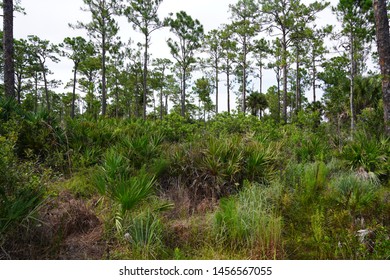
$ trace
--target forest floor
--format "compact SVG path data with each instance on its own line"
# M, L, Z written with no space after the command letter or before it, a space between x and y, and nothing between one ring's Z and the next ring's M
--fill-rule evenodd
M13 258L20 259L49 259L72 260L97 260L104 259L108 249L107 243L104 239L104 230L102 221L97 216L90 202L82 198L77 198L67 190L47 198L38 210L37 216L39 221L30 227L26 228L26 232L18 232L18 238L15 238L13 244L6 244L5 251L12 253Z

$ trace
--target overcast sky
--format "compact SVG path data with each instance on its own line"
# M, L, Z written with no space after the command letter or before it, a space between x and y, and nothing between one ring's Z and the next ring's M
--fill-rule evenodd
M82 0L21 0L21 4L25 9L27 15L16 14L14 25L14 34L15 38L25 38L29 35L36 35L42 39L46 39L57 44L62 42L65 37L71 37L84 35L83 31L71 29L67 24L74 23L78 21L89 22L90 18L90 14L80 10L84 5ZM212 29L218 28L222 24L229 22L229 4L234 4L238 0L164 0L160 7L159 13L161 18L166 17L170 11L174 13L183 10L203 24L206 32ZM153 58L162 57L171 58L168 48L165 42L168 37L172 36L167 29L162 29L152 34L152 40L151 53ZM54 78L61 79L65 84L71 78L72 63L63 58L61 62L56 65L50 65L50 69L55 73ZM133 30L126 19L122 19L119 23L121 29L120 33L124 42L131 38L135 41L139 41L140 34ZM265 73L263 91L275 83L274 76L271 72ZM336 23L328 8L328 11L322 13L320 22L325 23ZM225 86L221 82L220 89L222 99L225 92ZM332 5L337 4L338 0L330 0ZM309 3L314 1L307 0L303 0L304 3ZM221 104L220 108L226 108L225 104Z

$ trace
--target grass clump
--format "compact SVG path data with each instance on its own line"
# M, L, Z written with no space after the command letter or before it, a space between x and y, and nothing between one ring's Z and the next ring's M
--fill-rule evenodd
M282 218L277 212L277 208L275 202L280 194L281 188L279 184L275 183L268 187L256 184L251 184L247 182L241 192L236 195L229 198L222 199L218 209L215 214L215 229L217 234L217 238L222 246L232 251L248 251L254 258L267 259L275 259L283 257L282 246Z

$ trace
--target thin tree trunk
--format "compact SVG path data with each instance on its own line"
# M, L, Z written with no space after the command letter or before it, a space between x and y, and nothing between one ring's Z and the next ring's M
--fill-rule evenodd
M216 57L215 62L215 71L216 71L215 75L215 79L216 95L216 114L218 114L218 110L219 96L218 97L219 93L219 86L218 88L219 82L219 75L218 70L219 72L218 64L218 60Z
M5 95L11 98L15 98L15 82L14 59L13 30L13 0L4 0L3 3L3 46L4 68L4 81Z
M230 116L230 77L229 64L227 61L227 73L226 71L227 79L227 105L228 113Z
M163 102L163 87L161 87L160 96L160 120L164 119L163 118L163 111L164 107Z
M301 108L301 100L300 83L300 78L299 74L300 70L299 51L297 48L296 61L296 113L297 115Z
M316 67L314 51L314 46L313 48L312 65L312 74L313 72L312 80L312 84L313 98L313 102L316 102L316 75L317 75L316 71Z
M287 123L287 48L286 35L284 31L283 33L282 41L283 55L283 59L282 57L283 63L283 119L284 123Z
M72 98L71 113L71 118L73 119L75 116L75 107L76 93L76 89L77 75L77 71L78 65L76 64L74 65L74 69L73 86Z
M46 96L47 109L50 113L51 111L50 97L49 95L48 84L47 80L45 67L43 63L41 63L41 65L44 81L45 96Z
M278 114L277 121L280 122L281 110L281 104L280 87L280 67L277 67L277 87L278 103Z
M35 84L35 100L34 109L34 113L37 113L38 107L38 72L35 72L34 80Z
M350 38L350 58L351 62L350 77L350 101L351 121L351 128L350 126L351 132L351 138L353 137L353 133L355 129L355 121L354 102L354 86L355 70L354 51L354 40L352 32L351 31Z
M116 101L115 112L116 118L119 118L119 94L118 81L116 78L115 87L115 95Z
M106 99L107 99L106 92L106 41L105 34L103 34L102 37L102 115L105 116L106 114L106 108L107 104Z
M165 95L165 113L167 116L168 112L168 95Z
M246 69L247 65L246 64L247 46L246 37L244 39L244 51L243 56L244 54L243 61L243 77L242 94L242 111L245 116L246 110Z
M185 105L186 99L186 69L183 69L182 86L181 110L181 116L184 117L185 117L186 103Z
M135 117L138 118L140 117L139 111L140 111L139 105L140 97L139 87L138 78L138 73L136 73L135 78L135 89L136 93L135 100L136 104L135 105Z
M17 82L17 98L18 104L21 104L21 99L22 83L22 74L20 74L22 73L18 74L16 78Z
M262 90L263 76L263 68L261 63L260 62L259 75L259 84L260 84L259 86L260 94L262 94Z
M144 60L143 79L143 120L146 120L147 102L147 83L148 67L147 69L148 63L148 48L149 40L147 34L145 37L145 45Z
M389 23L387 13L387 4L385 0L375 0L373 2L375 17L376 26L377 42L379 56L379 60L382 77L382 89L383 99L384 111L385 133L390 137L390 46Z

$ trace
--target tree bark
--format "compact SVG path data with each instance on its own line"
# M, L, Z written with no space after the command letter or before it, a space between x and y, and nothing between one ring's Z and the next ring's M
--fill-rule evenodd
M216 71L215 75L215 79L216 95L216 114L218 114L218 109L219 95L218 97L219 93L219 75L218 71L219 72L218 64L218 60L216 57L215 62L215 71Z
M147 102L147 86L148 64L148 49L149 39L147 35L145 37L145 43L144 60L143 79L143 120L146 120Z
M182 90L181 107L181 116L184 117L185 117L186 103L186 69L183 68L182 86Z
M354 39L353 34L351 31L350 38L350 57L351 61L350 78L350 101L351 121L351 128L350 126L351 132L351 138L353 137L353 133L355 129L355 119L354 100L354 89L355 69L355 65L354 46Z
M3 39L4 73L4 80L5 94L10 98L15 98L15 94L14 57L13 32L13 0L4 0L3 3Z
M22 78L23 78L21 73L17 75L16 76L17 85L16 88L16 97L19 105L20 103L21 105L21 99L22 83Z
M285 31L283 31L282 43L283 59L282 57L283 63L283 120L286 125L287 122L287 77L287 43L286 39L287 35L286 36Z
M316 67L316 63L314 51L314 47L313 47L312 64L312 84L313 98L313 102L316 102L316 74L317 76Z
M297 116L300 110L301 106L300 101L301 101L300 90L300 78L299 74L300 70L299 51L297 48L296 59L296 112L295 112Z
M262 94L262 90L263 78L263 69L262 64L260 64L259 73L259 90L260 94Z
M78 64L76 63L75 62L74 69L73 86L72 96L71 115L72 120L75 116L75 109L76 91L77 73Z
M227 88L227 107L228 113L230 116L231 111L230 104L230 60L227 56L226 65L226 72Z
M102 40L102 115L105 116L106 114L106 109L107 103L106 98L107 100L106 91L106 45L105 36L103 33Z
M46 100L48 113L49 112L51 112L50 96L48 87L48 83L46 74L45 63L44 61L40 61L40 65L42 70L43 80L44 78L44 86Z
M377 43L379 56L379 60L382 77L382 91L383 97L384 111L385 133L390 137L390 46L389 23L386 8L387 4L385 0L375 0L373 2L375 17L376 29Z
M246 38L245 36L244 41L243 64L243 73L242 98L242 111L245 116L246 112L246 82L247 75L246 71L247 65L246 65L247 47L247 43Z
M277 82L277 88L278 104L278 113L277 120L279 124L280 122L281 108L281 104L280 87L280 68L278 65L277 70L276 76Z

